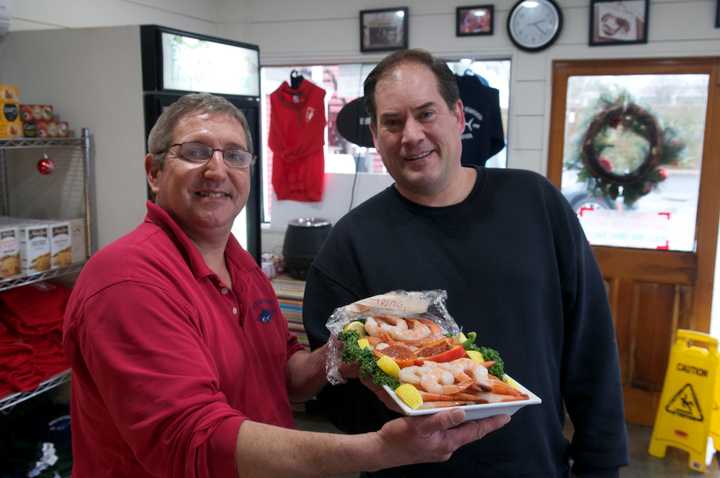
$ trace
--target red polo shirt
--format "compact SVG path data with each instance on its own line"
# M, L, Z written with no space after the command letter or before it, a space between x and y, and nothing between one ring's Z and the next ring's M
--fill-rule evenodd
M293 421L286 388L286 366L288 358L301 347L282 316L272 287L256 264L231 235L224 255L232 280L232 287L226 287L204 262L197 248L164 210L149 202L146 220L137 229L97 252L82 270L67 307L64 328L64 349L73 369L71 405L74 477L226 477L235 476L234 450L239 427L245 419L292 428Z

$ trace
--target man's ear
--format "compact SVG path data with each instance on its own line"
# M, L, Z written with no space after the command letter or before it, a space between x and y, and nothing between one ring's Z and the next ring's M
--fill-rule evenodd
M373 142L373 144L376 150L378 149L377 146L377 125L372 120L369 125L369 127L371 134Z
M161 168L157 168L153 166L154 155L150 153L147 153L144 161L147 181L150 188L152 192L156 195L159 189L157 184L158 180L158 176L161 172Z
M453 113L456 118L458 130L461 135L465 128L465 123L464 106L461 100L459 98L455 105Z

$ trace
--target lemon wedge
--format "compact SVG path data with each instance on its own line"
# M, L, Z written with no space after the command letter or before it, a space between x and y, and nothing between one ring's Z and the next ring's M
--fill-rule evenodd
M461 344L462 344L467 341L467 338L463 332L461 332L454 336L454 338L456 343Z
M467 356L477 363L482 363L484 362L484 358L482 354L478 351L468 350L466 352Z
M394 391L400 399L412 409L417 409L423 404L423 400L419 391L411 384L406 383L401 385Z
M356 332L360 338L367 336L365 330L363 323L358 321L352 321L345 325L343 329L344 332Z
M360 349L371 348L369 341L365 338L360 338L357 343Z
M394 361L391 357L383 355L376 362L379 368L388 375L397 379L399 377L400 369L399 365Z

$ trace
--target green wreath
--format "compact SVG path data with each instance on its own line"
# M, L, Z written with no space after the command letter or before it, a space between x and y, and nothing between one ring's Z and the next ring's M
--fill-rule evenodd
M596 196L602 196L614 201L621 196L625 205L630 207L639 199L657 188L658 184L667 178L667 171L664 166L678 164L680 154L686 145L678 139L676 131L670 127L662 129L655 115L637 104L627 94L623 93L613 100L603 95L598 102L598 113L591 117L588 125L581 137L578 149L579 157L566 166L579 170L578 179L585 182L589 191ZM617 152L618 140L622 135L626 138L624 151ZM616 162L625 167L620 171L616 171ZM615 161L609 160L608 155L615 156Z

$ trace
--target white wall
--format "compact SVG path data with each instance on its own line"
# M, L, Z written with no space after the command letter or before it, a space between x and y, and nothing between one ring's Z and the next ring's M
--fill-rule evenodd
M95 29L86 27L156 24L216 36L216 10L213 2L199 2L189 0L9 0L10 33L0 41L0 81L21 85L21 101L28 103L50 103L79 134L80 127L90 127L94 136L95 154L96 224L97 244L101 247L134 228L144 217L146 191L143 158L145 151L139 28L135 26Z
M216 34L216 10L213 2L198 2L194 0L24 0L7 0L11 16L10 31L111 26L141 24L158 24L199 33Z
M91 29L73 29L13 32L0 41L0 81L20 85L22 103L52 104L57 112L78 134L81 127L89 127L93 135L94 151L94 176L97 243L101 247L134 228L144 217L144 201L146 196L143 159L145 153L139 27L126 27Z

